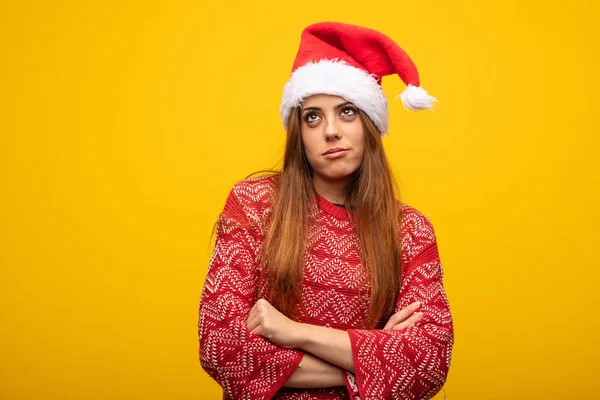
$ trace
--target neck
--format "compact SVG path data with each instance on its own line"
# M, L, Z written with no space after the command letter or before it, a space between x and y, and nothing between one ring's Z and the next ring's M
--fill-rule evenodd
M315 189L317 193L332 203L337 204L342 204L345 202L347 185L347 179L339 180L327 180L315 174L313 176L313 184Z

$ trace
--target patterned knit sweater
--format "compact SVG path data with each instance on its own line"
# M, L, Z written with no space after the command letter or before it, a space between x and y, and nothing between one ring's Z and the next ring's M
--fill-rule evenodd
M251 334L245 325L248 313L265 289L259 278L258 261L265 227L263 222L270 211L270 202L276 185L273 177L258 177L244 180L235 185L228 197L217 230L215 247L209 266L200 303L198 330L200 342L200 361L203 369L223 387L223 399L430 399L442 388L448 374L453 343L453 323L442 280L443 274L433 228L429 220L417 210L407 205L402 205L403 216L401 221L403 280L397 299L396 312L415 301L420 301L423 317L412 327L400 331L363 329L362 323L369 305L368 280L362 270L355 226L346 210L317 195L318 224L314 245L309 249L304 270L302 297L304 308L299 314L298 321L348 331L356 373L343 372L347 386L318 389L296 389L281 387L301 362L303 354L301 350L280 348L261 336Z

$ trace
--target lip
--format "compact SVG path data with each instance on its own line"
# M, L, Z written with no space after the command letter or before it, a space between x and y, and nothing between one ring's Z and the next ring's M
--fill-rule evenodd
M333 159L341 157L345 155L349 152L349 149L339 148L332 148L323 153L324 158L331 159Z

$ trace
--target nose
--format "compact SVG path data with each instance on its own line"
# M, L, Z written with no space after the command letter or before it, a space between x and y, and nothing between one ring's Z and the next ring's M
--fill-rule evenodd
M331 118L328 122L326 126L325 133L325 138L327 142L331 141L338 140L340 139L342 135L340 130L337 125L335 119Z

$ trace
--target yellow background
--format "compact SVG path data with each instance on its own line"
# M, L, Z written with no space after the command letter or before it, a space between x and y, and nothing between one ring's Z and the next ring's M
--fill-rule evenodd
M598 238L599 219L598 158L598 3L590 1L473 1L387 2L75 1L31 2L6 0L0 3L1 94L0 123L0 264L1 268L0 397L6 399L218 399L221 390L199 367L196 325L197 307L210 254L210 232L231 186L251 172L278 164L285 137L277 114L282 88L289 75L303 26L325 19L370 26L394 38L411 56L419 68L423 87L440 100L435 112L407 113L394 97L405 88L397 77L384 78L384 88L390 100L391 134L384 141L405 201L426 214L435 225L456 332L451 370L444 389L448 399L554 399L599 397Z

